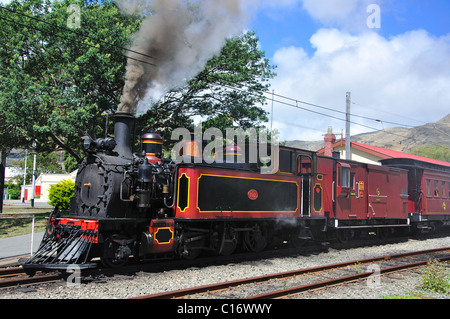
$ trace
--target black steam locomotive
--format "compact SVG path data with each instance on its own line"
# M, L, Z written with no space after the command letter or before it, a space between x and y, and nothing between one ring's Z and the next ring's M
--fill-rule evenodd
M58 211L54 210L50 215L46 231L39 249L34 255L24 262L23 267L27 269L65 269L70 265L75 264L82 268L95 268L97 264L88 262L92 257L100 257L105 265L114 266L124 264L130 255L145 254L152 244L152 238L148 232L150 221L169 216L173 217L174 191L173 192L175 163L161 159L162 153L162 139L158 134L151 130L142 136L142 154L132 154L131 141L135 117L126 113L116 113L115 118L115 138L109 138L92 140L89 136L83 137L83 145L86 155L79 168L75 183L75 196L71 198L70 217L60 217Z
M248 250L257 251L264 249L269 242L267 224L258 221L278 218L287 215L292 216L297 212L297 182L275 175L263 181L256 166L232 163L208 164L202 160L175 163L162 157L162 138L151 129L141 137L141 154L132 154L131 140L135 118L129 113L115 113L114 138L95 139L83 136L83 145L86 155L79 168L75 183L75 195L71 200L70 217L61 217L56 208L50 215L46 231L39 249L33 256L23 262L23 267L32 271L39 269L66 269L75 265L81 269L97 267L97 263L90 261L98 257L106 266L119 266L127 262L130 256L139 258L176 256L193 259L206 250L221 254L231 254L240 243ZM279 213L268 213L263 212L272 205L285 206L284 199L271 190L289 190L284 197L291 195L290 204ZM200 155L192 153L183 156L192 158ZM223 185L233 186L223 190ZM189 152L195 148L188 146Z

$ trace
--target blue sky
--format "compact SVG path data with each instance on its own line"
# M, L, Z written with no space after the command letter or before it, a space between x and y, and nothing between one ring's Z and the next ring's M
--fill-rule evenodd
M352 113L374 120L354 117L351 132L355 134L396 126L392 123L403 124L408 127L436 121L450 113L450 25L448 18L450 14L450 1L445 0L283 0L278 1L260 0L260 5L250 20L249 28L257 31L262 48L272 63L277 65L277 76L272 82L272 88L278 94L328 108L316 108L300 104L302 107L325 114L321 115L274 102L273 127L280 131L280 139L320 140L330 125L336 133L345 128L345 122L334 118L344 118L345 96L348 90L352 95ZM367 12L367 7L372 4L378 5L381 21L380 28L368 28L367 20L373 11ZM270 101L267 110L271 112ZM333 109L339 112L331 112L327 109Z
M351 92L352 135L397 126L410 127L437 121L450 113L450 25L448 18L450 14L450 0L238 0L250 5L247 29L256 30L262 48L276 69L277 76L270 82L275 94L291 98L298 102L277 97L274 103L272 127L278 130L280 140L321 140L331 125L334 132L339 133L345 128L345 104L346 92ZM375 5L379 9L380 27L369 28L367 21L374 12L367 9ZM272 104L270 100L264 107L268 112L272 111ZM4 3L10 0L0 0Z
M293 1L294 5L283 6L279 7L263 7L259 9L256 18L252 19L250 25L250 29L256 30L267 56L272 57L275 51L282 46L291 45L299 45L306 48L312 52L309 42L310 37L320 28L330 26L314 19L302 6L302 1ZM446 0L407 0L377 1L374 0L370 3L380 4L382 27L377 32L386 37L417 29L424 29L434 35L439 36L444 35L450 32L450 1ZM369 16L369 12L365 15Z

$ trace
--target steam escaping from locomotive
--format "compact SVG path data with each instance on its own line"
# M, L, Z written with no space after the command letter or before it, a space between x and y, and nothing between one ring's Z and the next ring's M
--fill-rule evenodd
M151 14L143 22L131 47L132 52L126 52L129 57L126 68L125 83L119 106L117 111L135 114L143 113L172 89L180 87L204 68L208 60L218 53L225 43L227 37L233 36L245 29L246 17L244 5L246 1L236 0L193 0L189 1L175 0L153 0L150 5ZM142 14L142 10L146 9L143 0L128 1L120 0L117 5L126 13L137 13Z

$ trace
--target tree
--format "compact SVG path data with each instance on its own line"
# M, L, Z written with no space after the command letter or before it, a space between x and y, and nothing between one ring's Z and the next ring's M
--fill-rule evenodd
M3 42L0 48L0 112L1 120L0 129L1 143L7 143L6 147L21 147L28 148L33 144L36 152L51 152L56 148L64 150L78 161L83 157L79 139L86 134L94 138L104 136L106 117L116 111L123 86L129 44L144 18L140 15L123 15L111 0L65 0L52 2L48 0L14 0L4 8L0 8L0 36ZM258 49L258 40L253 32L248 32L240 37L229 40L220 55L210 60L204 70L182 88L171 92L157 105L138 120L140 128L152 126L160 131L165 138L170 137L169 133L174 127L192 127L192 116L199 115L205 120L204 127L212 126L222 128L229 126L247 127L260 125L261 121L267 120L266 113L259 105L266 101L262 92L268 90L268 81L274 74L263 52ZM80 7L80 29L70 29L67 22L73 12L67 9L72 3Z
M103 132L106 115L116 109L122 87L126 60L122 49L129 43L131 36L137 29L140 23L139 17L122 15L112 2L105 2L101 5L88 3L81 0L69 1L29 0L14 1L1 10L0 35L5 40L0 49L0 112L5 118L5 125L1 126L2 134L7 134L13 124L13 147L28 147L34 143L37 152L51 152L57 147L65 150L75 158L80 161L80 137L87 134L95 137ZM66 26L70 13L67 9L70 4L76 4L81 10L80 29L71 29Z
M173 128L180 127L193 128L193 116L201 116L203 121L203 129L214 127L221 129L239 127L245 129L252 127L260 127L262 122L267 122L267 114L259 105L263 105L266 100L264 94L270 87L268 81L275 76L274 68L265 57L263 52L258 47L258 39L253 31L249 31L238 37L228 39L220 54L210 60L202 71L187 83L185 87L169 92L162 100L139 119L139 124L144 127L153 127L168 141Z
M411 150L410 153L416 155L443 161L450 162L450 148L446 145L424 145L419 147L418 147Z
M68 173L71 171L64 170L58 161L59 159L59 154L55 152L50 153L42 153L36 154L36 166L35 177L37 178L40 174L45 173L52 173L57 174L64 173ZM33 153L28 153L27 160L27 170L25 178L25 182L30 185L32 181L33 165L34 158ZM21 170L25 167L25 159L21 160L18 160L12 163L11 166ZM23 181L23 173L15 177L17 183L22 185Z

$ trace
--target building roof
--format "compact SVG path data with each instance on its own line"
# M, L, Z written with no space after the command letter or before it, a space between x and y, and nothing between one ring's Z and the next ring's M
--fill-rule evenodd
M369 145L356 142L351 142L351 148L359 150L376 156L381 158L379 159L402 158L411 159L430 163L434 164L439 165L450 167L450 163L448 162L432 159L416 155L406 153L398 151L395 151L379 147ZM343 141L340 140L333 144L333 149L338 147L345 146L345 140ZM323 154L324 149L318 150L318 154Z

